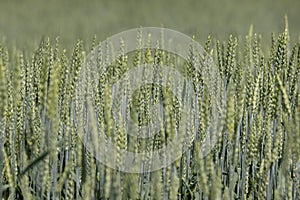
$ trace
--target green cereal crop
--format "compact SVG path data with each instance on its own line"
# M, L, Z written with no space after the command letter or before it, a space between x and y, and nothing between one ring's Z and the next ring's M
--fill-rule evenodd
M91 48L79 40L75 43L73 50L63 48L58 37L53 41L44 38L34 51L30 50L21 51L4 43L0 45L0 199L229 199L300 199L300 41L291 44L287 23L284 31L278 35L272 34L269 47L264 38L253 32L253 26L246 36L229 36L226 42L209 36L205 45L206 52L211 55L218 67L221 78L225 85L225 101L222 110L222 127L219 131L220 137L211 152L204 159L198 156L201 143L208 128L211 98L208 87L203 83L203 78L194 68L194 55L190 55L189 63L185 63L174 55L159 49L140 49L124 55L125 42L120 38L121 49L110 53L119 55L118 60L108 67L106 72L99 72L99 79L90 87L86 86L86 90L94 91L92 103L97 109L97 117L92 121L86 122L95 130L101 127L117 146L118 158L116 162L121 164L123 151L146 152L145 159L150 164L153 150L161 148L175 137L173 130L180 118L178 100L171 97L171 93L168 89L153 85L139 88L135 91L130 108L136 110L135 121L140 125L147 123L151 117L149 108L157 101L162 101L166 112L166 128L161 130L150 139L130 138L122 123L117 124L117 131L112 131L115 122L110 111L112 107L120 107L121 102L116 101L111 105L110 83L118 80L130 67L134 67L142 63L154 63L153 67L161 65L177 66L179 71L192 79L196 86L202 85L198 91L199 123L197 134L191 136L187 151L177 160L170 165L156 171L142 170L142 173L127 173L117 169L113 169L99 162L85 147L79 136L80 128L77 122L82 122L84 117L76 104L79 99L75 89L79 76L80 70L88 49L96 48L98 43L95 37ZM131 89L124 83L120 94ZM137 44L141 45L141 34L137 39ZM139 134L146 134L141 128ZM154 113L158 116L159 111L155 109ZM99 51L100 58L104 52ZM161 74L157 74L156 78L160 78Z

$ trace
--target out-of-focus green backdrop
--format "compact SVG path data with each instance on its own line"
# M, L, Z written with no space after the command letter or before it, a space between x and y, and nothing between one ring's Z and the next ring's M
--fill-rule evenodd
M295 38L300 34L300 0L267 0L263 1L255 0L205 0L118 0L50 0L46 1L42 0L0 0L0 38L5 38L8 43L18 44L19 47L26 44L31 44L40 40L42 36L47 36L54 37L60 34L61 42L67 46L73 45L77 38L81 38L88 42L95 34L100 41L111 35L132 28L143 26L161 26L177 30L190 35L195 35L199 41L204 41L208 34L212 34L220 39L226 39L229 33L240 34L246 34L253 23L255 32L259 33L263 36L265 40L269 40L270 32L278 33L283 30L284 24L284 15L288 15L291 36Z

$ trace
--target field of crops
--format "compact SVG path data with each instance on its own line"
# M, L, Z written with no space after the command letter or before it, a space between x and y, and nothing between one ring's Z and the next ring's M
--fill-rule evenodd
M209 36L204 47L205 51L214 59L224 86L222 93L223 101L220 108L220 124L218 128L219 137L210 152L202 158L199 151L210 124L212 96L201 72L194 67L195 56L191 50L187 63L159 49L141 49L126 55L123 48L112 53L119 54L118 59L99 74L90 89L94 92L91 101L96 110L94 118L84 116L79 103L82 90L78 90L84 60L88 52L98 47L99 43L95 37L91 45L77 41L72 51L63 50L58 36L55 41L48 38L42 39L34 51L23 51L0 44L0 174L0 199L300 199L300 41L292 44L287 25L280 35L273 34L268 42L270 46L262 46L261 37L255 33L251 27L247 35L237 37L231 34L225 42ZM191 135L190 142L180 158L159 170L147 170L147 165L140 166L140 173L128 173L121 170L112 168L99 161L85 145L79 136L87 118L92 129L103 128L107 137L118 148L118 163L123 150L135 152L149 152L161 148L174 139L174 132L178 125L177 101L171 98L166 88L144 87L137 89L130 108L137 112L136 121L139 126L148 122L151 99L156 97L166 108L163 129L148 139L133 139L113 117L111 111L114 104L121 103L112 101L111 84L118 80L125 72L141 63L149 63L155 66L172 65L192 80L197 92L199 112L189 113L200 118L198 129ZM149 156L146 161L151 160L151 154L145 154ZM120 92L128 91L121 87Z
M51 0L46 3L40 0L0 0L0 200L20 199L165 199L300 199L300 51L299 0L229 1L177 0L125 1L71 0Z

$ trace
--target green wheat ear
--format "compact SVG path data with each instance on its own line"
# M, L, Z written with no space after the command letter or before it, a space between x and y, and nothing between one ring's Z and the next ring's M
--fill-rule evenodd
M0 117L2 118L4 113L6 101L6 95L7 97L6 90L6 71L5 62L3 60L2 55L3 49L1 45L0 46L0 100L1 98L0 105Z

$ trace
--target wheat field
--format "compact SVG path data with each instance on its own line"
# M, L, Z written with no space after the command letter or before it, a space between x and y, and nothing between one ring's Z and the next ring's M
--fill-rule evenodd
M46 37L32 50L22 50L0 42L0 199L300 199L300 37L291 39L287 22L281 34L272 34L265 42L251 27L247 35L229 35L227 40L221 41L214 37L208 36L204 48L217 65L221 78L225 85L219 138L211 151L203 159L198 156L201 143L210 123L211 97L209 89L204 82L200 72L193 68L193 55L187 63L171 58L173 56L157 49L137 51L127 55L121 53L116 62L96 80L94 89L95 95L92 100L97 109L97 117L92 125L96 127L103 126L107 134L117 146L118 150L145 151L162 148L173 137L171 128L167 128L148 140L129 140L129 135L120 128L113 135L111 128L115 122L110 113L110 102L109 83L120 78L125 71L141 62L160 64L172 64L179 67L185 75L190 77L194 84L202 88L198 91L199 127L191 143L181 157L170 165L155 171L140 171L143 173L127 173L117 169L113 169L100 162L93 155L83 144L79 136L80 129L79 122L80 110L75 107L78 95L76 88L85 56L100 43L95 36L91 45L78 40L72 50L61 45L59 36L53 40ZM163 90L153 94L151 88L140 88L137 102L133 105L138 111L137 123L142 124L147 122L149 98L154 95L165 100L167 121L173 128L178 117L173 109L177 104L176 100L170 100Z

